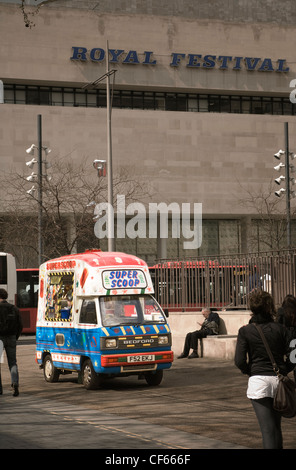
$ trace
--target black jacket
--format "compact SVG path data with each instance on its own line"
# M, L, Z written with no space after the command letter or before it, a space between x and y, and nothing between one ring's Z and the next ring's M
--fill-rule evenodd
M16 336L16 339L18 339L21 333L23 328L22 319L18 308L12 304L8 303L5 299L0 302L0 336L4 337L11 336Z
M257 319L253 316L249 324L239 329L235 354L235 365L245 374L250 376L257 375L276 375L273 369L272 365L265 347L259 333L254 323ZM260 323L261 328L266 338L276 362L279 368L281 373L285 375L295 367L295 364L291 364L288 358L286 360L285 355L288 356L290 351L289 345L291 340L291 335L287 328L278 323L272 321L265 323Z

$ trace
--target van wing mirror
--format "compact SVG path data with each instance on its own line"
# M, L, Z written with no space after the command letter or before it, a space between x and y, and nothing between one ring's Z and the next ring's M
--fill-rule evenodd
M169 316L169 312L168 308L166 308L163 310L166 317L168 318Z

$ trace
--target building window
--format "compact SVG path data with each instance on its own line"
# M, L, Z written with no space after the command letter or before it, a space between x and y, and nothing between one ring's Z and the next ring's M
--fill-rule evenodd
M49 88L39 87L26 87L26 104L35 105L51 105L51 92Z
M114 90L111 97L112 108L175 111L254 114L296 115L296 104L291 103L289 98L278 97L237 95L164 92L125 90ZM57 106L107 107L106 89L87 90L79 88L61 87L49 87L13 84L4 84L4 102L11 104L27 104Z

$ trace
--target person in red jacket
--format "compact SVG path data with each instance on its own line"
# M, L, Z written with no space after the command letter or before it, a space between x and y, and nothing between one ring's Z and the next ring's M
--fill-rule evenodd
M5 289L0 288L0 346L1 344L0 357L1 355L2 349L5 349L7 357L8 365L10 370L13 392L13 396L19 396L19 376L16 355L16 342L22 331L22 320L18 308L7 302L8 293ZM1 375L0 376L0 396L2 393Z
M273 409L273 400L278 384L278 378L274 370L263 342L255 324L259 324L266 338L281 374L285 375L294 368L295 364L292 364L289 359L291 334L285 326L274 321L275 315L275 311L273 299L269 293L260 290L251 294L249 300L250 311L252 312L249 324L239 329L235 354L235 365L245 374L249 376L247 392L247 396L251 401L259 423L262 435L264 449L278 449L283 448L283 443L281 427L281 415Z

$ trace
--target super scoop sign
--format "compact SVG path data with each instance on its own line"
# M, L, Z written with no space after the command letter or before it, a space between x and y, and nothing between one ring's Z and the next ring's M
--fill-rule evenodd
M108 271L104 271L103 276L103 284L106 290L113 289L128 288L135 289L139 288L143 289L147 286L146 279L143 271L139 270L112 270Z

